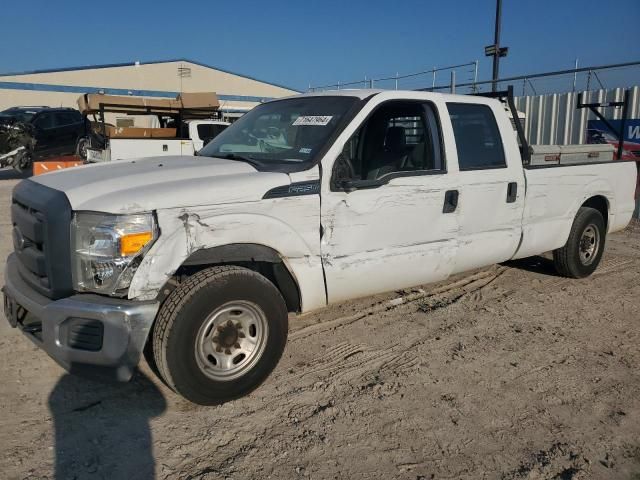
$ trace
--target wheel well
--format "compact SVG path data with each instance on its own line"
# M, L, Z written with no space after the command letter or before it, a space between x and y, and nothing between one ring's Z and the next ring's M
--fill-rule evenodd
M255 244L234 244L198 250L185 260L167 284L175 286L188 277L202 270L213 266L230 265L245 267L263 275L273 283L282 295L290 312L301 312L301 295L295 278L284 263L281 256L274 250L266 246ZM161 291L166 291L165 287Z
M588 207L593 208L597 210L602 214L605 225L605 232L608 226L608 213L609 209L608 200L603 196L598 195L590 198L583 203L581 207Z

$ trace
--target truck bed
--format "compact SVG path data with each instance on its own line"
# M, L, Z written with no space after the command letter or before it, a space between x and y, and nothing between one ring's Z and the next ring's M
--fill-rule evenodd
M580 205L593 196L600 196L607 205L609 215L607 229L609 233L617 231L625 227L632 217L635 207L634 195L636 184L637 169L634 161L605 161L596 163L572 165L560 164L530 165L525 167L526 187L526 198L522 221L523 231L523 240L515 258L522 258L562 247L567 240L573 219Z

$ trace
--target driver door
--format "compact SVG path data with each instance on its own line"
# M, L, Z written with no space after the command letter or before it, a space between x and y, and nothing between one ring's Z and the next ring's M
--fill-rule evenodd
M458 227L456 208L447 205L447 200L456 197L455 175L447 174L436 105L430 102L390 100L378 105L344 146L342 153L334 163L330 188L322 192L321 213L322 233L321 248L329 303L446 279L453 269L457 250L456 234Z

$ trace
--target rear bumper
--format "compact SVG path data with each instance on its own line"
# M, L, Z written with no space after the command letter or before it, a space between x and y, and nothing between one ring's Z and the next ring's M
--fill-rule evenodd
M4 294L21 306L28 313L17 325L33 342L69 372L96 374L123 381L129 380L139 360L151 326L159 308L159 302L141 302L89 294L80 294L54 301L38 293L23 280L18 271L17 257L13 254L8 257L5 273Z

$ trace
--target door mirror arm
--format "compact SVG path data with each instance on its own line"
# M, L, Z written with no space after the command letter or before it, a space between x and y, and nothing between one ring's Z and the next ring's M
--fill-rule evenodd
M351 179L345 179L340 182L341 189L345 191L346 193L350 193L356 190L357 190L357 181L355 181Z

